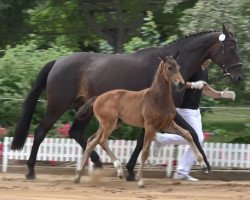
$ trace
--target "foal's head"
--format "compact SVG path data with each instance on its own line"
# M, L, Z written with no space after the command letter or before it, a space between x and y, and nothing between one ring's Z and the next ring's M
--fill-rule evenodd
M179 70L180 68L179 64L177 63L176 59L178 55L178 52L174 57L170 56L164 57L160 55L160 57L161 61L160 66L162 73L162 74L164 78L167 82L171 82L172 83L179 88L183 88L185 84L185 83Z

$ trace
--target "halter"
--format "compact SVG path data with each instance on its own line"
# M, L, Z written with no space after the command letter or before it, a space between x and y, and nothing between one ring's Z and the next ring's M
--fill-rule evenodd
M228 72L229 70L238 66L242 65L242 63L237 63L226 66L225 63L225 42L228 41L232 41L236 43L237 43L237 40L236 40L232 38L227 38L224 40L220 42L222 42L218 50L215 55L215 58L221 49L222 49L223 59L223 66L222 64L223 75L227 76L231 76L231 77L233 76L229 73L231 72Z

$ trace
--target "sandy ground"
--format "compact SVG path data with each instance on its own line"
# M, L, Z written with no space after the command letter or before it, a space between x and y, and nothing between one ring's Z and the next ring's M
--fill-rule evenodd
M155 179L149 178L145 179L146 187L144 188L138 188L137 183L120 180L116 177L100 177L100 175L86 176L82 178L80 184L73 184L73 175L51 175L39 174L36 180L32 181L25 179L23 174L10 174L0 174L2 178L0 180L0 200L71 200L119 200L159 200L163 199L172 200L178 200L182 199L189 200L225 200L241 200L250 199L250 181L235 181L229 182L210 180L195 182L179 181L175 181L168 179Z

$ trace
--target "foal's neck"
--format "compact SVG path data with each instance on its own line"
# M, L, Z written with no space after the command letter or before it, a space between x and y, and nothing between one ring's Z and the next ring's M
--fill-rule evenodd
M155 101L164 103L164 105L166 105L174 101L172 99L171 83L170 81L165 79L163 75L162 69L162 65L161 67L160 65L157 71L153 82L152 85L149 90L152 95L152 99L153 97L155 100Z

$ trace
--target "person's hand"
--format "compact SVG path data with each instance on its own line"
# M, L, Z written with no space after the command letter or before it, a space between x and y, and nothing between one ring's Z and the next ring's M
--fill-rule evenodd
M223 91L221 93L221 98L223 98L235 100L235 96L236 96L234 91L228 91L228 87Z
M202 89L207 83L205 81L199 80L201 81L193 82L191 84L191 89Z

